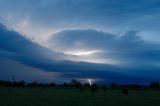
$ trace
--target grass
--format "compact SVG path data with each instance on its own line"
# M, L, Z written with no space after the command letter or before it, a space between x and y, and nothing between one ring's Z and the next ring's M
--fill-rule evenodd
M127 96L121 94L121 90L108 90L105 92L103 92L99 90L95 97L93 97L91 96L91 92L88 90L83 91L85 92L80 92L80 90L78 89L66 89L62 88L58 89L54 88L44 88L46 89L38 88L0 88L0 106L160 106L160 91L153 90L151 91L129 91L129 95Z

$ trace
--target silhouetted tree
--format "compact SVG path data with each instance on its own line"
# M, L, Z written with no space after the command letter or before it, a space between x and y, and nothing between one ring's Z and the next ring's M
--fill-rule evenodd
M0 86L3 87L11 87L12 86L12 82L8 81L4 81L0 80Z
M156 89L160 88L160 83L158 82L153 82L150 84L150 88L155 89Z
M115 83L113 83L109 86L113 89L114 89L118 87L119 86Z
M82 84L76 80L74 79L72 79L70 84L72 88L73 87L78 88L82 87Z
M51 83L50 84L51 87L55 87L57 85L53 82Z
M82 86L83 85L79 82L77 82L75 86L77 88L81 88Z
M97 84L93 84L91 87L92 96L95 96L95 93L98 92L98 85Z
M69 84L67 83L63 83L63 87L69 87Z
M85 83L82 85L86 88L90 88L90 84L89 83Z
M128 89L132 87L131 86L130 84L125 84L124 87Z
M19 84L20 87L24 87L26 83L24 82L26 81L20 81Z
M132 89L136 90L134 91L139 91L142 87L143 86L138 84L134 84L130 86L132 87Z
M38 85L37 81L35 81L33 82L28 84L29 87L37 87Z

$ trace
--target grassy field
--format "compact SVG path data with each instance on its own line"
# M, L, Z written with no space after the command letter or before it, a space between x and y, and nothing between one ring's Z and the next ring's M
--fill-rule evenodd
M0 106L160 106L160 91L129 91L129 95L127 96L121 94L121 90L107 90L105 93L99 90L95 97L92 97L91 94L92 93L88 90L83 91L85 92L80 92L80 90L78 89L66 89L62 88L58 89L54 88L44 88L46 89L38 88L23 88L25 89L19 88L10 88L9 90L6 88L0 88Z

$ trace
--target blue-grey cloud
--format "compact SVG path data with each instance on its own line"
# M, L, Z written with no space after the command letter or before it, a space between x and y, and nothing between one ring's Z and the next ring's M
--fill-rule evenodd
M39 54L40 50L46 50L46 48L40 46L35 44L24 38L17 33L16 32L7 30L4 26L1 25L0 29L1 41L2 39L1 45L3 45L0 49L1 66L0 68L2 77L1 78L6 80L10 80L12 75L16 75L18 81L19 80L24 80L22 79L29 81L36 80L36 79L40 81L47 81L52 80L61 81L65 79L80 78L90 78L101 79L109 81L118 81L115 79L120 78L122 79L118 82L123 82L127 79L128 83L129 82L139 81L137 79L136 81L136 76L132 76L121 72L116 72L118 69L118 67L110 65L102 64L96 64L83 62L63 61L58 61L53 59L51 60L47 59L46 55L45 53ZM142 81L150 81L148 77L147 77ZM53 79L52 78L53 76L57 78ZM56 73L49 73L51 72L58 72ZM97 31L92 31L95 32ZM5 42L2 41L7 41Z
M1 23L0 25L0 65L1 63L0 70L1 70L0 73L1 80L10 80L12 79L12 75L15 75L17 80L22 80L31 81L35 80L40 81L52 81L56 79L57 81L61 81L62 80L57 80L60 78L61 74L57 72L58 73L43 71L48 69L41 68L40 65L47 63L50 64L51 61L57 61L62 59L59 59L63 57L63 54L59 53L57 53L39 45L34 43L28 39L24 38L23 36L16 32L8 29L4 26ZM38 64L39 62L39 66L34 65L34 64ZM29 64L26 63L31 63Z
M13 55L16 56L22 56L22 57L24 56L34 58L42 58L42 60L48 59L48 60L52 59L56 60L58 59L59 61L62 56L63 58L63 54L59 53L57 53L46 48L42 46L35 43L34 43L17 32L7 29L4 25L0 24L0 36L1 34L0 38L1 42L0 43L0 47L1 53L6 54L8 53L9 54L13 56Z
M74 77L72 76L81 77L88 77L116 79L119 74L118 80L124 76L124 80L129 78L136 79L136 77L142 78L143 77L158 79L159 69L160 64L159 62L160 58L159 53L160 51L159 44L146 41L143 39L150 40L155 40L159 41L159 19L160 1L154 0L150 1L142 0L123 0L119 1L115 0L46 0L0 0L0 22L7 26L8 28L16 31L7 30L4 26L0 25L0 57L11 59L29 67L40 69L44 71L62 72L65 77ZM81 57L67 54L62 54L68 51L72 52L72 50L91 50L94 55ZM81 62L75 62L75 60L84 60L95 61L96 59L107 60L107 64L86 63L89 61ZM61 30L59 33L54 34L53 38L50 38L49 46L46 40L50 33ZM127 31L125 30L135 29L140 31L138 34L137 31ZM45 47L51 47L52 51ZM93 30L83 30L88 28ZM111 65L110 62L117 63ZM81 30L73 30L78 28ZM28 37L26 39L22 36ZM72 30L66 30L68 29L74 29ZM107 74L111 72L112 74Z
M117 64L111 65L111 69L110 66L104 65L103 70L104 71L100 73L106 72L104 70L115 72L121 72L121 73L133 76L139 76L140 78L144 77L153 78L158 78L159 71L158 71L160 67L159 68L160 57L159 52L160 54L160 48L159 44L155 43L148 42L142 39L139 35L137 31L128 31L123 35L121 35L121 36L108 33L101 32L94 30L89 29L87 30L65 30L57 33L52 36L49 40L50 44L50 47L56 50L56 49L65 53L65 51L92 50L102 50L99 52L90 57L93 58L111 60L117 61ZM107 74L101 74L107 77L105 78L108 78ZM95 70L98 71L99 69Z
M59 30L69 28L92 28L116 33L120 32L121 33L129 29L137 29L142 31L142 35L144 39L151 40L158 40L154 38L158 36L159 21L160 13L159 15L160 6L160 2L156 0L149 1L143 0L124 0L120 1L114 0L85 0L81 1L67 0L38 0L40 1L32 0L21 0L23 1L15 0L14 1L8 0L1 0L0 5L0 14L1 12L0 18L2 22L8 25L14 29L24 32L28 34L28 32L32 33L35 31L38 33L44 33L42 32L48 29ZM28 23L27 31L23 31L26 26L24 26L24 22Z
M131 64L137 64L141 63L146 64L153 64L160 61L160 57L159 52L160 54L160 49L159 44L148 42L142 39L138 33L137 31L128 31L123 35L121 35L121 36L108 33L101 32L88 29L90 30L68 30L62 31L53 35L50 39L49 41L50 43L50 47L56 50L57 49L62 52L69 51L88 50L101 50L101 52L95 53L97 57L102 58L111 59L119 61L122 63Z
M1 63L0 70L0 79L3 80L12 80L13 75L15 76L15 80L18 81L25 80L27 82L31 82L35 81L42 82L51 82L55 81L58 82L62 82L64 81L63 77L60 76L63 76L59 73L51 72L47 72L40 69L28 66L20 63L16 61L10 59L2 58L0 56L0 65Z

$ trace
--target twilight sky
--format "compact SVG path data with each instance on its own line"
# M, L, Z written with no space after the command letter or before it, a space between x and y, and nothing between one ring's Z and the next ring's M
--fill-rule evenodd
M17 81L22 80L29 81L50 82L54 81L59 82L69 81L71 79L78 79L85 82L88 79L93 79L94 81L128 83L147 83L153 81L160 81L159 77L160 73L160 28L160 0L0 0L0 80L11 80L13 75L15 75Z

